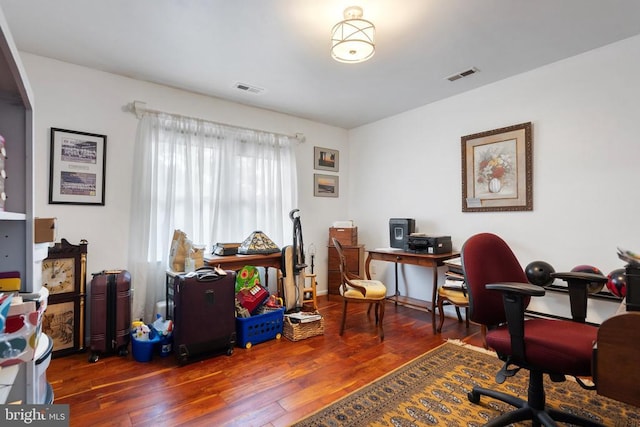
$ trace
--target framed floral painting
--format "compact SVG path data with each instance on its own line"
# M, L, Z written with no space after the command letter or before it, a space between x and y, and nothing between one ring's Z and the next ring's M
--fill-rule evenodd
M533 211L532 192L532 139L531 122L530 122L461 137L462 163L462 212L501 211Z

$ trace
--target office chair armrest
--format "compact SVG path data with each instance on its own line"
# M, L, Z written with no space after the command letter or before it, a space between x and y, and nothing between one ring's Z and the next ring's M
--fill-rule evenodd
M502 283L487 284L486 289L500 291L503 295L503 301L507 323L511 340L512 355L514 362L526 363L525 353L524 338L525 318L524 314L527 303L529 297L536 296L544 296L546 292L544 288L528 283L506 282Z
M575 321L583 323L586 321L587 302L588 292L588 285L593 282L604 283L608 280L606 276L585 272L557 272L551 273L551 277L566 281L568 285L572 318Z
M526 296L541 296L545 295L545 289L539 286L528 283L510 282L505 282L503 283L486 284L486 289L495 290L511 293L514 293Z
M556 278L567 281L572 280L576 280L581 282L585 285L591 282L599 282L603 283L607 281L607 277L598 274L586 272L554 272L550 274L552 278Z

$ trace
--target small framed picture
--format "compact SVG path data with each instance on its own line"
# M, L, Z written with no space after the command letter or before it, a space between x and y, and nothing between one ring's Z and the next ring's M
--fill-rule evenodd
M339 176L335 175L314 174L314 196L319 197L339 197Z
M339 172L339 151L321 147L314 147L314 169L319 170L323 170L335 172Z
M105 205L106 136L56 128L51 128L49 204Z

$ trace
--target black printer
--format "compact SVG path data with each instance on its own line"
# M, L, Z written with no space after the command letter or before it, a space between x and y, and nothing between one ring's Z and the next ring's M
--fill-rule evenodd
M452 244L450 236L429 236L422 233L413 233L408 236L407 246L406 250L411 252L431 254L439 254L452 252Z

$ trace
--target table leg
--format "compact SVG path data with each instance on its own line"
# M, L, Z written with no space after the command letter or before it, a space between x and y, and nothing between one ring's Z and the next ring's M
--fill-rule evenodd
M398 262L394 263L395 267L395 299L395 306L397 306L398 302L399 291L398 286Z
M437 268L438 268L437 262L432 262L432 268L433 272L432 281L433 286L432 297L431 307L432 321L432 330L435 336L436 332L436 304L438 284L437 279L438 281L438 272Z

